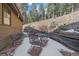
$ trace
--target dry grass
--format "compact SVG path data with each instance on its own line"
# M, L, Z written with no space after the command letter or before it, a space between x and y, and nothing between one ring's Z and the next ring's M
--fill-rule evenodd
M76 12L62 16L58 17L54 19L52 18L47 20L43 20L38 22L34 22L29 24L26 24L22 27L29 26L34 27L36 29L42 31L49 31L47 32L53 31L60 26L65 24L66 25L76 22L78 22L79 20L79 11L76 11Z

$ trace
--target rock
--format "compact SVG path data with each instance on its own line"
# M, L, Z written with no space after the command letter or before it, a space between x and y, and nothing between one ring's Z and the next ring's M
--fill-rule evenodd
M5 56L12 56L14 51L16 48L17 47L10 47L12 48L8 48L2 51L1 51L0 55Z
M33 45L37 45L43 47L47 45L48 39L44 37L39 37L36 39L35 40L31 39L32 40L31 43Z
M33 35L29 35L29 37L30 43L35 42L33 41L38 40L38 36Z
M32 42L32 45L36 45L40 46L41 44L41 42L39 41L36 41Z
M79 52L75 52L70 55L72 56L79 56Z
M45 38L41 38L41 46L43 47L47 45L48 39L44 37Z
M34 34L38 32L39 32L39 31L31 27L25 27L24 30L24 32L26 32L30 34Z
M79 52L73 52L65 51L62 49L59 51L63 54L61 55L68 56L79 56Z
M32 46L29 50L28 53L33 56L39 56L42 50L43 49L39 46L34 46L36 45Z
M63 56L71 56L71 52L65 51L62 49L61 48L60 53L62 53Z

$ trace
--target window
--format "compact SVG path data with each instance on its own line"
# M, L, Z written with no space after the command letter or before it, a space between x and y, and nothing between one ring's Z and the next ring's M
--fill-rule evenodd
M3 24L8 25L10 25L10 20L11 14L10 16L10 11L7 7L3 7Z

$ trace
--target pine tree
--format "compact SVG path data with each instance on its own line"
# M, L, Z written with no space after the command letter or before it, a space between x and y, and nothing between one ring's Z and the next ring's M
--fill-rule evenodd
M39 15L40 13L40 19L43 20L45 19L45 13L44 4L42 2L40 5L40 10Z
M27 23L28 19L27 16L28 4L26 3L22 3L21 7L22 11L23 19L24 17L24 23Z

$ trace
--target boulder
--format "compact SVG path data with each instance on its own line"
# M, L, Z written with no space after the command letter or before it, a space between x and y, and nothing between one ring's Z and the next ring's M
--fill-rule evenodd
M41 38L41 46L43 47L47 45L48 39L46 38Z
M30 43L33 45L37 45L43 47L47 45L48 39L44 37L41 38L36 40Z
M39 46L33 45L35 46L33 46L29 49L28 53L33 56L39 56L42 50L43 49Z

